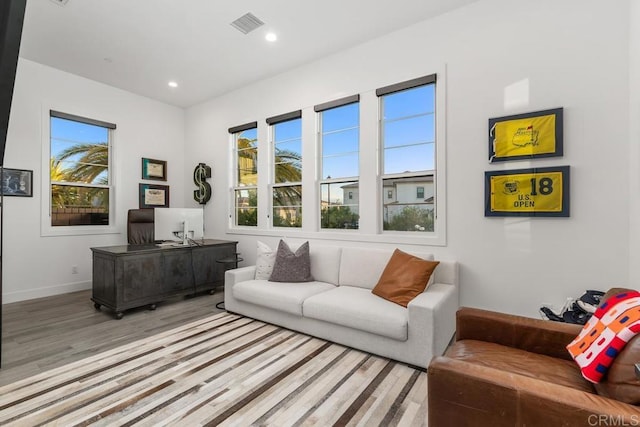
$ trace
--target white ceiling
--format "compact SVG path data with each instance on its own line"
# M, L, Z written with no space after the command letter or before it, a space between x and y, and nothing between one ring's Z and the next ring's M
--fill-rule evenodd
M259 80L470 3L477 0L400 0L392 1L358 0L180 0L71 0L63 7L50 0L28 0L20 54L24 58L170 104L182 107L188 107L255 81ZM250 11L266 24L245 36L229 23ZM279 40L271 44L263 38L268 31L276 32ZM170 80L178 82L179 88L167 87Z

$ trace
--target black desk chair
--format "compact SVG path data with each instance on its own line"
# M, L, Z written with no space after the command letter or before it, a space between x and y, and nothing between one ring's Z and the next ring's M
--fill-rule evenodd
M154 209L131 209L128 211L127 224L127 235L128 243L133 245L144 244L154 244Z

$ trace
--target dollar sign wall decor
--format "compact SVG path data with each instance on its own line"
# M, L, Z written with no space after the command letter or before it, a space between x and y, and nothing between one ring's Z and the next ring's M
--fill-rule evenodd
M197 188L194 192L194 198L198 203L203 205L207 203L210 199L212 195L212 189L210 184L206 182L206 178L211 178L211 168L204 163L199 163L194 170L193 178Z

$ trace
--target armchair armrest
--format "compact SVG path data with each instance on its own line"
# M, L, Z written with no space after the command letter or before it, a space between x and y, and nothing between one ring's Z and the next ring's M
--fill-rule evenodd
M456 314L456 340L470 339L495 343L536 353L568 360L572 360L565 347L578 335L583 326L538 319L472 308L462 307Z
M640 422L640 408L591 393L525 376L518 375L493 368L445 357L436 357L431 362L427 370L428 380L428 407L429 425L471 425L510 426L548 425L581 426L596 425L604 419L622 425L633 425Z

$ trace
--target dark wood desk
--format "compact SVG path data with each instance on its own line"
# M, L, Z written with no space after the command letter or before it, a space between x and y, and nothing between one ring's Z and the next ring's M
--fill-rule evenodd
M195 294L204 291L214 292L216 287L224 284L224 266L218 260L235 256L237 243L232 241L206 239L203 241L197 241L198 245L186 246L128 245L91 248L93 255L93 285L92 300L97 310L104 306L113 310L117 319L123 318L123 310L148 305L150 309L155 309L156 303L174 296Z

